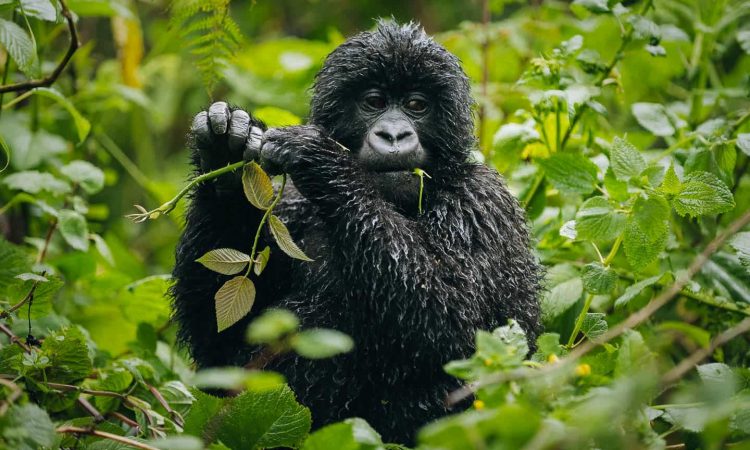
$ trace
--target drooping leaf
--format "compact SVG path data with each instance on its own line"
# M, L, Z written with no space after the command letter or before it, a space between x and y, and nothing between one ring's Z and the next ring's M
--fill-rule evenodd
M579 210L576 215L576 230L578 239L584 239L599 242L605 242L614 239L624 230L626 218L622 212L614 210L606 198L599 196L595 196L585 201Z
M281 220L275 215L271 214L268 223L272 234L279 248L286 254L292 258L304 261L312 261L296 244L293 240L287 228Z
M663 105L654 103L634 103L631 107L632 112L639 124L657 136L672 136L676 131Z
M613 291L618 278L616 273L608 267L604 267L601 263L597 262L586 264L582 271L582 277L584 288L587 292L594 294L607 294Z
M216 316L218 331L220 332L230 327L247 315L250 311L254 303L256 291L253 282L244 276L239 276L231 279L222 285L215 295Z
M628 287L620 297L616 299L615 306L617 309L626 305L646 288L654 285L660 282L661 279L667 275L665 274L662 274L650 277L635 283Z
M229 248L222 248L212 250L206 253L195 261L200 263L212 271L227 275L232 275L238 273L244 269L250 261L250 256L240 251Z
M610 153L610 157L611 169L618 180L627 181L632 178L640 175L646 167L646 163L643 157L634 146L624 139L615 136Z
M597 168L590 160L579 154L569 153L556 153L548 158L539 160L539 164L543 168L548 179L555 187L561 191L568 193L581 194L589 194L595 189Z
M100 191L104 185L104 174L102 170L87 161L75 160L60 168L61 173L75 183L79 185L89 194L94 194Z
M273 200L274 194L272 181L257 163L253 161L247 164L243 168L243 173L242 177L243 189L246 197L251 204L257 208L263 210L268 209Z
M348 352L352 349L354 344L351 338L347 335L338 331L329 329L309 329L301 332L296 335L292 341L292 346L295 351L302 356L312 359L318 359L331 357L339 354Z
M89 239L88 226L85 218L78 212L71 210L64 209L59 212L59 229L61 234L67 243L72 247L78 250L87 251L89 247Z
M39 65L37 56L35 43L25 30L15 23L4 19L0 19L0 44L6 49L8 53L18 66L20 70L29 76L37 76L39 69Z
M697 216L717 214L728 211L734 208L735 204L733 196L728 187L714 174L707 172L694 172L686 176L681 188L672 201L672 205L679 214L683 216L688 215L695 217Z

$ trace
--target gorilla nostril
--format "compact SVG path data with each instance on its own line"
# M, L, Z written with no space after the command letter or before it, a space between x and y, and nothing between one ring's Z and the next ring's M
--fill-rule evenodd
M390 143L394 143L394 139L392 135L386 131L380 130L373 133L377 136L386 141Z
M396 136L396 141L399 141L407 138L413 135L413 132L409 130L407 130L400 133Z

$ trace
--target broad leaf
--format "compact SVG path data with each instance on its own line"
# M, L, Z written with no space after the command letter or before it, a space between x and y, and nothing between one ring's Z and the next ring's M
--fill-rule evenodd
M564 313L579 300L583 292L582 278L577 277L561 282L550 289L543 295L541 304L542 312L542 318L544 322L550 322Z
M266 210L271 205L274 196L272 180L268 176L257 163L253 161L247 164L243 168L242 180L244 193L249 202L258 209Z
M688 215L694 217L704 215L712 215L728 211L734 208L735 204L733 196L728 187L714 174L707 172L693 172L686 177L679 192L672 201L673 206L678 213L683 216Z
M626 218L623 213L614 210L605 197L597 196L589 199L585 201L579 210L576 215L575 229L577 233L577 238L598 242L605 242L613 239L619 235L624 229Z
M737 136L736 144L737 148L750 157L750 133L742 133Z
M579 5L583 7L589 11L597 14L610 12L607 0L574 0L572 5Z
M86 337L78 327L73 326L56 332L44 339L41 350L50 361L50 367L45 369L46 380L61 383L73 383L81 380L89 376L92 370L92 361L87 343Z
M223 331L233 325L247 315L250 311L254 303L256 291L253 282L244 276L240 276L232 278L228 281L216 292L215 297L217 327L219 332Z
M208 252L196 260L207 268L215 272L227 275L232 275L238 273L244 269L250 261L250 256L240 251L229 248L220 248Z
M312 359L318 359L331 357L339 354L348 352L352 349L354 344L351 338L347 335L338 331L329 329L309 329L301 332L296 335L292 341L292 346L295 351L302 356Z
M60 172L72 181L80 186L89 194L94 194L100 191L104 185L104 174L101 169L86 161L78 160L71 162L60 168Z
M631 107L632 112L639 124L657 136L672 136L676 131L672 123L666 110L663 105L654 103L634 103Z
M615 272L608 267L604 267L601 263L597 262L586 264L582 271L582 277L584 288L587 292L594 294L609 294L614 288L618 278Z
M247 330L247 338L249 342L254 344L271 343L276 341L285 335L290 333L296 331L299 326L299 319L290 311L282 309L269 309L252 321Z
M59 213L59 229L61 234L67 243L72 247L78 250L87 251L89 247L89 239L88 226L84 217L76 211L70 210L61 210Z
M629 263L635 271L640 271L653 262L665 248L669 229L668 225L669 209L667 202L661 197L656 194L646 198L640 197L635 201L632 211L627 221L624 237L624 249Z
M70 185L66 182L55 177L49 173L45 172L31 171L21 171L9 175L2 181L11 189L21 190L33 194L37 194L42 191L46 191L56 195L66 194L71 191Z
M549 181L559 190L567 193L582 194L589 194L595 189L596 181L597 167L588 159L580 154L568 153L556 153L546 159L541 159L538 161L544 170Z
M56 22L58 17L57 10L50 0L20 0L21 6L25 15L38 19L51 22Z
M292 258L307 261L312 261L296 244L293 240L287 228L281 220L275 215L271 214L268 223L272 234L279 248L286 254Z
M632 178L640 175L646 167L646 163L643 157L634 146L627 141L619 137L615 137L613 143L610 153L610 160L612 171L617 179L623 181L627 181Z
M384 448L380 435L364 420L360 418L351 418L344 421L326 426L316 431L309 436L305 442L301 450L327 450L331 449L350 450L374 450Z
M32 77L38 75L39 67L35 43L25 30L15 23L4 19L0 19L0 43L16 63L19 69L27 75Z
M608 331L608 325L605 319L605 314L601 313L587 313L584 319L581 327L581 331L589 340L594 340Z
M7 411L3 425L0 431L3 443L8 446L4 448L19 450L34 450L57 447L57 435L54 424L46 411L33 403L28 403L24 405L14 405Z

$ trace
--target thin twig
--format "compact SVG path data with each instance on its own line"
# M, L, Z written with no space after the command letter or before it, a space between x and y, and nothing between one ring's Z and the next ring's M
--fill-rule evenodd
M61 7L61 14L66 19L70 36L70 45L65 55L56 68L46 77L36 80L30 80L19 83L0 86L0 93L24 91L32 88L49 86L55 82L67 65L79 47L80 43L78 34L74 19L64 0L59 0Z
M57 428L56 432L61 433L95 436L115 441L136 448L144 450L159 450L158 448L135 440L127 437L114 434L98 430L66 425Z
M686 271L670 286L640 310L634 313L599 337L595 341L589 340L578 346L567 355L556 363L544 366L540 369L530 369L525 367L497 374L462 387L450 393L445 401L449 405L454 405L469 396L482 387L510 381L538 377L559 369L570 366L583 356L602 344L610 341L618 337L628 330L633 329L642 323L677 296L687 284L700 270L713 254L733 235L739 231L750 222L750 211L748 211L739 218L733 222L720 234L713 239L700 254L696 256Z
M86 412L94 418L95 423L99 423L105 420L104 416L86 399L82 397L78 397L77 402Z
M151 393L157 400L160 404L170 415L175 423L180 427L184 427L184 421L180 414L171 408L169 404L159 391L153 386L149 384L148 388Z
M20 388L17 384L10 380L5 379L0 377L0 385L7 387L11 391L8 395L0 404L0 417L4 415L7 411L11 404L21 396L22 392Z
M8 328L4 323L0 322L0 332L4 333L9 338L11 342L17 345L22 348L25 352L29 353L32 349L25 343Z
M725 344L736 337L750 331L750 317L747 318L730 328L726 330L713 339L708 347L704 347L697 350L688 357L684 359L676 366L661 377L661 385L669 385L677 381L696 366L696 365L709 356L719 347Z
M107 414L110 416L119 420L136 430L140 430L140 426L137 422L121 413L114 411Z

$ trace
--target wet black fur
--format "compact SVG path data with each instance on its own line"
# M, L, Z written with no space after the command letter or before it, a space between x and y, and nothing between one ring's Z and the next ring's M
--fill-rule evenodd
M248 252L261 214L245 200L240 188L224 192L216 182L197 187L188 212L186 228L178 246L174 274L174 316L179 325L179 336L200 367L244 365L257 350L243 342L247 323L268 307L288 308L300 317L303 327L332 327L351 335L357 345L351 353L326 360L308 360L291 354L271 362L266 368L283 372L302 403L311 408L315 427L352 416L364 417L389 441L411 442L418 427L449 412L444 405L445 395L460 384L442 371L443 363L472 355L475 331L505 325L510 317L518 320L533 342L539 331L539 267L531 252L525 214L498 174L486 166L466 161L475 144L468 81L456 57L434 42L417 24L399 25L382 22L375 31L358 34L331 52L316 79L309 126L279 129L272 138L283 150L283 165L293 181L277 211L302 249L315 260L314 264L290 260L265 235L260 246L272 245L272 255L267 270L256 280L257 300L250 315L233 327L217 335L213 295L228 278L205 269L194 260L213 248L228 247ZM435 106L428 124L419 128L418 137L431 156L426 170L432 177L425 185L424 214L386 202L353 157L338 144L354 149L360 146L367 128L356 112L353 96L374 83L389 90L418 88L427 93ZM193 161L200 167L197 151Z

